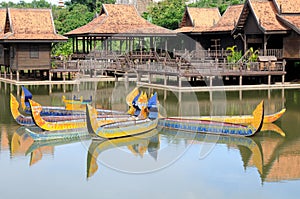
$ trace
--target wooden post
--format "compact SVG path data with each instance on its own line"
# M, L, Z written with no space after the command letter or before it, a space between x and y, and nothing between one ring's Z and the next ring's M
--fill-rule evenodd
M240 75L239 78L239 85L242 86L242 75Z
M268 75L268 85L271 85L271 75Z
M151 75L149 71L148 76L148 83L151 84L151 83L152 73Z
M179 76L177 76L178 84L179 87L182 87L181 77Z
M167 83L167 77L165 73L164 78L164 84L166 87Z
M18 82L19 80L19 70L17 70L16 74L17 76L16 78Z
M214 86L213 85L213 76L209 76L210 87Z
M282 84L284 84L285 80L285 75L282 75Z

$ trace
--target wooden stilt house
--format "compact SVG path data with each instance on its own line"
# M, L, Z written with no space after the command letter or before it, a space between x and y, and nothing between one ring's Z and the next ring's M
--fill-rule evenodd
M51 9L25 9L9 8L7 9L1 10L0 15L2 22L4 21L4 25L1 30L0 45L0 53L2 56L0 60L0 64L9 68L11 73L16 73L17 79L19 81L19 73L25 71L44 71L48 72L51 68L51 52L52 44L54 43L67 41L66 37L57 34L54 25Z

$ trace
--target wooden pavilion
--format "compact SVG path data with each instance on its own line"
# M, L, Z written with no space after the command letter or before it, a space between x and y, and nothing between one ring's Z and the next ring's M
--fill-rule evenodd
M16 75L16 80L19 81L20 74L27 70L30 75L30 70L34 73L38 71L41 73L45 72L48 73L51 69L51 52L52 44L54 43L67 41L66 37L57 34L54 25L51 9L30 9L8 8L6 9L1 9L0 12L0 65L6 67L5 72L6 75L6 69L9 69L11 79L14 72Z
M112 52L117 52L118 54L135 51L143 49L167 49L167 40L176 35L176 32L152 24L140 16L133 5L115 4L103 4L99 15L87 24L65 34L66 37L72 38L73 44L73 54L72 58L77 59L85 59L89 53L99 51ZM98 57L95 53L92 57Z

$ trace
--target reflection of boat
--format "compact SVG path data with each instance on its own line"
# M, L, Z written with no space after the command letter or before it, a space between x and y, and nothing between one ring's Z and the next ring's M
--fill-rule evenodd
M25 154L27 155L28 154L34 152L38 149L42 147L47 147L51 146L51 147L68 144L78 142L85 140L90 139L90 137L87 132L88 131L82 131L84 135L80 137L78 136L69 137L68 139L59 139L35 140L30 146L27 150ZM27 132L31 134L32 130L30 133L29 131Z
M264 123L262 126L261 131L272 131L277 133L284 137L285 137L285 132L279 127L275 124L273 123Z
M57 130L82 128L86 127L86 123L85 119L78 119L62 121L53 122L49 122L45 120L41 117L40 113L42 110L42 106L36 102L32 100L30 100L30 105L32 112L32 116L35 124L39 127L44 130L50 131ZM121 119L126 119L129 117L126 115L107 115L100 117L99 115L99 118L96 109L94 113L96 116L96 122L100 125L106 124L109 123L120 120Z
M44 131L40 133L37 133L29 129L26 129L26 132L35 140L66 140L75 139L79 139L87 137L91 137L90 136L86 128L77 128L75 129L71 129L52 131Z
M252 153L247 156L252 156L253 163L256 167L261 175L263 171L263 155L260 147L252 137L245 137L229 136L210 134L202 134L190 132L184 132L173 130L167 128L163 128L162 130L161 128L160 134L170 136L172 136L172 138L188 140L192 141L194 142L191 143L195 143L194 141L198 141L206 143L212 143L225 144L229 146L245 147L246 148ZM243 157L243 161L247 161L248 159L247 157ZM244 164L248 164L247 162ZM244 156L243 153L242 156Z
M135 154L138 153L144 153L144 150L136 150L137 146L144 147L146 147L150 155L154 156L155 159L156 157L156 152L158 149L160 144L159 141L157 133L158 133L156 129L153 129L152 131L134 136L120 138L110 139L102 139L104 140L93 139L92 142L89 147L89 150L87 158L87 178L91 177L98 169L97 159L100 153L104 151L109 149L123 146L127 146L129 150ZM144 154L140 154L141 156Z
M176 118L167 118L159 120L159 126L177 130L186 131L206 133L215 134L225 135L244 136L251 136L260 130L263 123L264 111L264 105L263 100L256 108L253 112L253 116L254 118L251 124L247 126L239 124L228 123L215 121L197 120L186 119Z
M88 131L92 134L102 138L113 138L129 136L147 132L157 127L158 119L157 114L151 113L152 111L150 107L149 112L145 119L140 119L137 117L133 117L129 118L125 121L119 121L107 124L101 125L97 124L96 115L94 109L89 105L87 105L86 110L87 125ZM148 113L144 109L148 106L146 97L141 100L140 116ZM155 106L157 102L157 96L155 93L149 100L151 103L151 107ZM157 108L152 110L157 113ZM154 116L153 118L150 116Z

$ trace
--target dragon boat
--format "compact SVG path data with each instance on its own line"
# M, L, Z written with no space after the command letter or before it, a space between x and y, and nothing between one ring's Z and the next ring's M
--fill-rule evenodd
M46 121L40 114L43 108L40 104L32 100L29 100L33 120L36 125L42 129L48 131L62 130L71 129L85 128L86 127L86 123L85 119L78 119L62 121L50 122ZM96 113L98 113L96 109L94 109L94 112L97 124L100 125L111 123L117 121L123 120L127 120L128 116L129 115L106 115L100 116Z
M66 98L63 94L62 99L62 100L65 105L65 109L68 110L85 110L86 103L87 104L91 104L92 102L92 96L90 96L90 99L86 100L84 100L82 96L80 98L76 98L76 96L72 97L74 98L70 100L71 99L66 99Z
M157 103L157 92L148 101L146 94L140 95L137 103L139 108L136 109L136 112L133 117L128 118L128 120L115 122L109 124L99 125L96 119L96 115L94 109L89 105L86 106L86 110L87 126L89 132L97 137L106 139L122 137L131 136L147 132L152 130L157 127L158 119L158 111L156 107ZM143 119L138 118L142 117Z
M230 123L241 124L251 124L254 118L253 115L237 115L225 116L219 115L221 116L195 116L175 117L167 117L170 119L176 119L180 118L181 119L198 120L217 121ZM272 123L278 120L286 112L286 108L282 108L281 110L275 113L271 114L264 115L263 123ZM126 98L126 102L130 108L129 109L134 111L134 98L140 93L138 89L138 87L137 87L131 91L127 96Z
M89 103L90 105L91 101L87 100L79 99L76 98L72 100L67 100L63 95L63 102L64 100L66 104L69 104L68 107L60 106L43 106L43 108L40 114L42 116L71 116L76 115L80 116L81 115L85 115L85 104ZM26 114L31 114L30 104L29 101L32 100L32 95L31 93L26 87L22 86L21 103L22 107ZM99 115L103 115L122 114L126 114L121 111L102 109L97 109ZM74 104L74 106L79 106L81 103L80 107L82 107L77 109L75 108L72 109L72 107L70 104Z
M243 115L237 116L239 115L234 115L232 116L209 116L191 117L167 117L170 119L176 119L181 118L195 120L218 121L231 123L244 124L250 124L253 120L254 119L253 115ZM286 111L286 109L284 108L279 111L275 113L266 115L264 115L263 123L272 123L278 120Z
M19 109L20 105L19 103L13 94L10 94L10 108L12 116L19 125L26 126L36 126L36 124L33 119L34 118L30 115L24 115L20 113ZM57 113L58 114L52 115L46 115L42 114L44 111L45 106L42 106L42 109L40 115L44 121L49 122L54 122L71 121L81 119L85 119L86 115L85 112L71 111L70 114L63 114L61 115ZM102 112L97 111L98 116L101 120L101 118L106 118L107 116L118 117L128 117L128 114L126 113L119 114L111 112L106 114L102 114L104 113Z
M224 135L241 136L252 136L256 133L261 129L263 123L264 113L264 102L262 101L256 108L253 112L253 119L252 123L247 126L246 125L238 124L223 122L215 121L199 120L185 119L179 118L175 119L165 118L159 120L158 126L172 129L182 131L186 131L204 133Z

